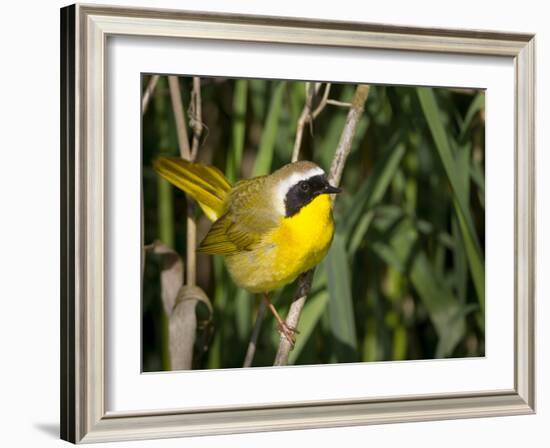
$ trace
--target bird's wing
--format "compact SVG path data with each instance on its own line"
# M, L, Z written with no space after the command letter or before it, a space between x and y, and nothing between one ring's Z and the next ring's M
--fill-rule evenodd
M230 255L235 253L254 249L263 243L263 236L271 230L279 223L280 215L271 203L271 196L265 187L264 179L255 178L253 182L250 180L238 182L229 194L227 211L221 218L214 223L199 247L199 251L213 254Z

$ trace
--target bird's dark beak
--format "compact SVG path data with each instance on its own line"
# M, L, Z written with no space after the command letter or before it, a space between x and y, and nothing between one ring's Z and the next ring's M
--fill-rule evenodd
M328 194L336 194L341 192L341 189L333 186L327 183L323 192L323 193Z

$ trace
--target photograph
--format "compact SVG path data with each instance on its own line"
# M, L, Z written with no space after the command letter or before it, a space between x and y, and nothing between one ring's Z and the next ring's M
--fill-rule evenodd
M484 89L331 83L325 80L238 79L174 74L141 73L142 122L142 251L141 352L143 372L460 358L485 356L485 95Z

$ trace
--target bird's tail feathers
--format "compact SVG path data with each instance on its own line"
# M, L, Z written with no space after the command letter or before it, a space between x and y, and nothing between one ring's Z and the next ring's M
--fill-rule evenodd
M217 220L223 213L223 206L226 195L231 188L231 185L222 172L214 166L210 166L199 163L192 163L177 157L161 157L154 161L153 165L156 171L160 173L164 178L187 194L198 202L201 208L209 219L213 221Z

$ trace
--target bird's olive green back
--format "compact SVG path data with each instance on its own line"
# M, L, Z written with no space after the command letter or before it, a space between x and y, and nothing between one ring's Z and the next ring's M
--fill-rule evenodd
M246 250L252 250L262 244L262 238L277 225L282 216L275 202L273 187L274 183L271 176L262 176L256 178L240 181L232 188L227 196L225 204L225 211L222 217L213 224L209 232L200 245L199 250L207 253L229 255Z

